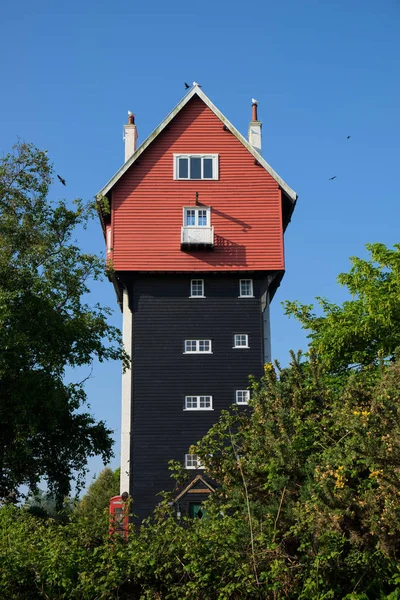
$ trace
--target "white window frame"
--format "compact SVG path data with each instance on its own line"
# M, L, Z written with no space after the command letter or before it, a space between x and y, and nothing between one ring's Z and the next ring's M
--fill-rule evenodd
M212 340L208 339L189 339L185 341L184 352L186 354L212 354ZM201 350L201 343L209 343L209 350ZM190 349L190 346L194 347L196 349Z
M234 334L234 344L233 348L239 348L237 349L245 348L249 348L248 334ZM239 336L240 338L245 337L245 344L239 343Z
M185 406L184 410L189 411L208 411L213 410L213 397L210 395L203 394L201 395L195 395L185 396ZM202 400L203 398L203 405L205 402L209 403L209 406L200 406ZM189 402L192 406L187 406ZM206 402L205 399L209 399Z
M239 282L239 297L241 298L245 298L254 297L253 288L253 279L240 279ZM245 282L250 282L250 287L249 289L250 293L248 294L244 294L242 290L242 284L245 284Z
M185 229L206 227L210 227L211 212L209 206L187 206L183 208L183 226ZM186 225L186 219L187 211L194 210L195 212L195 225ZM206 211L206 217L207 221L205 225L198 225L198 215L200 211Z
M174 180L185 181L210 181L219 179L219 154L192 154L173 154L173 172ZM200 179L190 179L190 158L212 159L212 164L213 178L204 178L204 164L202 159L201 163L201 175ZM180 158L188 158L188 178L179 178L179 172L178 163Z
M204 469L204 466L201 465L200 460L198 456L194 454L185 454L185 468L189 470L195 470Z
M250 390L236 390L236 404L241 405L247 405L249 400L250 400ZM240 401L240 397L242 397L242 401L241 399ZM245 399L244 401L243 399L244 397Z
M191 279L190 284L190 298L205 298L204 291L204 279ZM201 281L202 283L202 294L193 294L193 287L194 282L199 282Z

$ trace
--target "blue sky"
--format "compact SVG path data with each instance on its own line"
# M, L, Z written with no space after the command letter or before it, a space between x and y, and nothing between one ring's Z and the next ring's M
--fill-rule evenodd
M378 241L390 246L399 240L399 204L398 179L400 152L400 44L398 35L400 7L397 1L313 0L256 1L252 3L223 0L167 3L157 0L147 3L96 0L60 2L24 0L2 6L0 31L3 47L0 104L0 153L6 153L19 137L47 150L56 170L67 182L66 189L55 181L51 197L92 198L123 163L122 127L129 108L136 116L140 144L184 95L184 81L199 81L212 101L245 136L251 114L251 97L259 99L259 116L263 122L263 156L300 197L285 239L287 272L271 306L273 355L286 364L289 349L306 348L306 337L298 324L284 316L280 303L287 298L309 303L317 294L341 303L346 293L334 282L338 273L349 268L349 255L365 256L364 243ZM115 431L116 456L111 466L118 466L120 422L120 365L96 365L87 388L92 411ZM93 223L80 241L86 250L105 253L99 224ZM116 307L112 286L107 281L92 288L93 301ZM91 476L102 468L100 459L90 461ZM112 321L119 326L122 318L117 307Z

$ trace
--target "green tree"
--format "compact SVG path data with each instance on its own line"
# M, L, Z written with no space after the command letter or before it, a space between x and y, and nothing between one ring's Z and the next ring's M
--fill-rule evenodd
M110 498L119 494L119 488L120 470L119 468L114 471L106 466L100 473L96 479L92 482L87 491L77 505L76 510L78 515L89 520L92 525L92 532L101 537L108 532L108 511Z
M338 276L338 283L347 288L353 298L339 306L323 298L317 298L323 313L318 317L313 311L313 305L305 305L298 302L285 302L286 314L295 316L309 332L310 344L311 348L316 351L329 367L335 370L342 370L351 365L365 365L377 360L379 356L385 357L392 356L396 348L400 346L400 244L395 244L393 249L389 249L383 244L366 244L367 249L370 253L370 260L365 260L355 257L351 257L352 267L348 273L343 273Z
M89 455L101 454L106 463L112 454L110 430L84 409L86 401L84 382L65 383L66 368L90 365L95 357L100 361L123 358L119 331L106 322L110 310L97 304L88 305L89 280L102 278L104 268L101 258L81 251L74 238L76 228L85 228L95 209L77 200L71 207L64 201L52 202L47 198L52 178L52 169L47 154L26 143L19 143L0 163L0 497L14 497L22 483L34 490L40 479L45 477L50 491L60 500L69 494L71 478L77 477L79 483Z

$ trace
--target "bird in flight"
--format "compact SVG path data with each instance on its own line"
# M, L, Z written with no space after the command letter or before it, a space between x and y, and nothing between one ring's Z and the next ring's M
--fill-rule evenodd
M188 83L184 82L185 89L189 89L190 87Z
M338 176L332 176L334 177L331 177L327 180L333 180Z
M347 139L350 139L351 138L350 134L348 137L347 135Z
M193 82L193 86L197 86L201 88L202 86L196 82L194 80Z
M60 182L65 186L66 186L66 182L65 179L64 179L59 175L57 173L57 176Z

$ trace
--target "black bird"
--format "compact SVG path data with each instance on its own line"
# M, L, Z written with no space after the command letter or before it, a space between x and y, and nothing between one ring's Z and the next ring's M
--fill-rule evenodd
M338 176L334 176L328 179L329 180L333 180Z
M190 87L190 85L185 82L184 83L185 89L189 89Z
M57 176L60 182L65 186L66 186L66 182L65 179L64 179L59 175L57 173Z
M347 135L347 139L350 139L351 138L350 134L348 137Z

